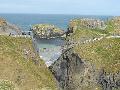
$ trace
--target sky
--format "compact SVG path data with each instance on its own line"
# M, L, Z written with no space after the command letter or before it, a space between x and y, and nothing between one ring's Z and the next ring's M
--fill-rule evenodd
M0 0L0 13L30 13L37 14L35 13L40 14L71 14L88 15L120 15L120 0Z

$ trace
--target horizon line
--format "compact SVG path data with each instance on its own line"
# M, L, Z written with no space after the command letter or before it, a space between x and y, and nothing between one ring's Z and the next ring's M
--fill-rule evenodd
M1 14L27 14L25 15L30 14L36 15L34 14L38 15L36 14L41 15L76 15L80 16L78 15L83 16L120 16L120 15L110 15L106 14L108 15L104 15L100 14L102 15L98 14L100 15L96 14L97 15L93 14L68 14L58 13L54 14L56 13L0 13Z

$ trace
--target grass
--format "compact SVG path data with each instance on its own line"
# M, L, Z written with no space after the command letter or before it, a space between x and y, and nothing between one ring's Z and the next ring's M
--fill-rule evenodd
M1 82L0 80L0 90L15 90L14 84L13 86L11 82L2 80ZM17 90L17 89L16 88L16 90Z
M83 29L84 28L75 30L75 32L69 37L68 38L69 40L78 41L79 40L80 41L81 40L82 41L90 39L94 39L95 37L99 37L104 36L104 34L98 31L95 30Z
M104 37L104 38L98 41L98 40L93 42L83 43L76 45L73 48L75 52L79 55L81 59L86 61L93 65L95 70L99 72L102 69L104 69L109 76L110 72L112 74L119 72L120 68L120 38L105 38L108 36L112 36L115 31L114 27L114 23L110 21L106 22L107 26L105 30L101 30L96 28L97 29L91 29L83 28L79 27L79 23L77 23L78 27L75 29L74 33L71 34L67 39L74 42L83 42L91 39L91 41L95 38ZM102 90L102 87L95 83L91 81L90 81L89 85L80 85L82 86L81 90ZM73 76L76 87L78 86L79 88L79 82L82 80L78 77L82 76L79 74ZM115 89L113 90L117 90L119 89ZM86 76L85 79L87 78ZM78 20L77 22L79 22ZM88 74L89 76L89 73ZM86 82L87 84L87 81Z
M120 17L116 18L118 19L114 18L113 18L105 22L106 26L105 30L102 30L98 28L94 29L89 29L81 26L81 20L79 19L72 20L74 21L71 23L70 24L71 27L77 26L77 30L89 30L96 32L100 34L113 35L114 34L115 35L119 35L120 34L120 30L115 29L118 27L120 27L120 20L119 19ZM87 31L89 32L91 31ZM89 35L90 35L90 34L89 33Z
M104 38L104 39L90 43L78 45L79 46L74 47L74 50L79 54L81 58L91 61L96 67L98 69L104 68L106 71L107 72L112 72L112 73L116 72L120 70L120 53L119 55L120 51L120 39L114 38L115 39L109 38L111 39ZM111 20L109 20L106 24L107 26L105 30L94 29L90 30L92 29L81 28L77 28L73 34L69 37L68 38L69 40L73 40L75 42L79 40L79 41L83 41L96 38L103 36L108 36L115 32L115 23ZM77 25L79 26L79 21L77 21L78 23Z
M110 73L114 73L119 71L120 69L120 53L119 55L120 51L120 39L116 38L118 39L105 39L107 38L103 39L99 41L97 41L93 43L85 44L78 46L77 45L74 49L81 57L82 58L88 60L94 64L97 69L99 69L104 68L106 72Z
M120 19L119 21L120 17L116 17L118 18L114 17L113 19L107 21L106 24L107 25L106 32L107 30L108 34L113 35L120 35L120 27L119 29L120 26ZM116 29L117 27L118 29Z
M109 33L114 31L114 26L115 26L113 22L110 20L107 22L106 23L107 27L106 28L107 32Z
M107 36L111 34L112 33L109 33L114 31L114 26L112 22L110 21L106 22L106 26L108 26L104 29L106 30L102 30L98 28L92 29L91 29L84 27L81 26L81 20L80 19L77 19L73 20L73 23L70 23L70 27L78 26L77 27L76 29L75 29L73 34L69 37L68 38L68 39L76 41L77 40L81 40L85 39L83 40L87 39L91 39L103 36Z
M22 38L17 38L6 36L4 36L0 35L0 80L2 80L12 82L12 85L20 90L43 90L41 89L48 90L56 90L56 82L50 71L47 68L44 63L34 51L33 46L32 48L32 43L30 39ZM26 56L25 54L25 50L29 51L29 52ZM0 83L1 86L2 84L2 88L3 87L7 85L3 83L3 84ZM5 90L14 90L12 89L2 89Z

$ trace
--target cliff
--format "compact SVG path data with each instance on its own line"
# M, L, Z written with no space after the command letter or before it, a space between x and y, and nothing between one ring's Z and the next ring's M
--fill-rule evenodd
M15 34L17 35L22 33L21 32L20 28L15 25L8 22L4 19L2 18L0 18L0 34L5 35L9 35L12 34L10 35Z
M108 62L110 65L102 68L102 67L98 69L95 63L90 61L87 59L81 58L73 49L69 49L65 51L61 56L53 65L49 67L51 71L57 80L59 84L59 85L62 89L63 90L119 90L120 88L120 75L119 68L119 64L117 61L116 63L118 64L118 68L116 72L113 72L111 73L106 70L106 67L110 68L108 67L116 62L113 61L114 62L110 64L108 60ZM115 69L115 66L112 67L111 71ZM99 62L99 61L96 57L96 62ZM100 64L102 63L98 63Z
M49 67L51 71L52 71L59 83L60 87L62 87L62 90L96 90L97 87L97 90L101 90L99 85L97 83L96 76L93 76L97 73L95 73L93 68L92 65L89 64L83 60L77 55L79 54L74 53L72 49L68 49L70 50L65 51L58 60L58 61L54 63L51 67Z
M48 69L45 64L34 51L32 42L29 38L17 37L13 37L0 35L0 90L57 90L56 80L54 78L51 73Z
M64 33L64 31L57 27L53 25L47 24L36 24L38 25L33 25L32 29L35 36L39 38L50 38L59 37L63 35Z
M74 32L70 34L71 35L66 38L68 44L66 45L70 48L67 48L56 62L52 65L49 68L57 80L59 84L60 87L64 90L120 90L120 62L119 64L120 59L119 56L120 58L119 52L120 54L120 38L107 38L107 37L112 34L107 33L109 32L109 30L107 31L108 27L106 30L107 32L104 32L104 30L98 30L86 29L86 27L84 28L73 28ZM72 48L69 47L72 46Z

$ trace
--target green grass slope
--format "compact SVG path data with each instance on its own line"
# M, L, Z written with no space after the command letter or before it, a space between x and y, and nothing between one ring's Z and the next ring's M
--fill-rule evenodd
M33 46L32 48L32 43L30 39L22 38L18 37L20 38L9 37L7 36L1 36L0 34L0 90L56 90L56 82L51 73L47 68L44 63L34 51Z
M92 30L86 29L78 29L69 37L67 38L70 38L74 40L79 40L83 38L86 39L90 39L91 38L92 39L96 37L99 37L103 35L102 33Z
M83 44L75 47L74 49L81 57L82 58L86 60L88 60L94 64L97 69L99 69L104 68L106 72L111 73L115 73L119 71L120 69L120 53L119 55L120 51L120 38L116 38L112 39L113 38L107 39L105 38L99 41L95 41L94 43L92 42L87 44Z

